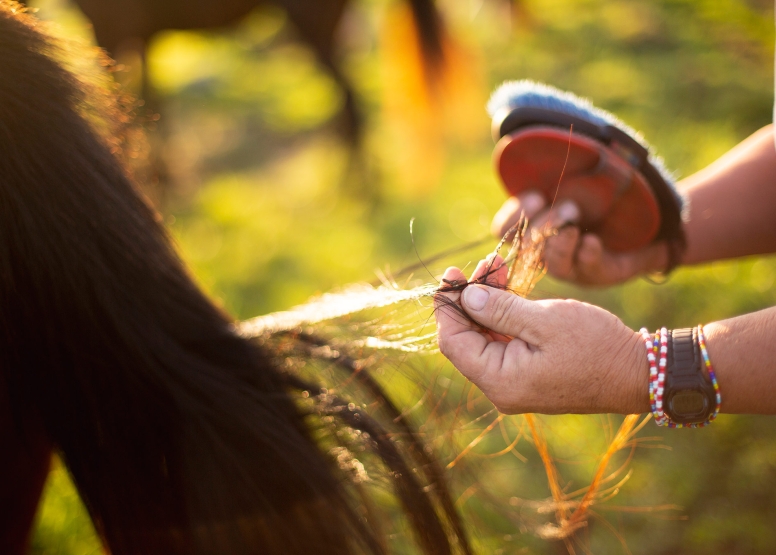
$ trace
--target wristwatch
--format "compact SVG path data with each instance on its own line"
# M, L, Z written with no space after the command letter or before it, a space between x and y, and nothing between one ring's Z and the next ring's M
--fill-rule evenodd
M669 331L664 396L664 411L670 420L678 424L691 424L705 422L714 410L716 397L712 383L704 371L696 327Z

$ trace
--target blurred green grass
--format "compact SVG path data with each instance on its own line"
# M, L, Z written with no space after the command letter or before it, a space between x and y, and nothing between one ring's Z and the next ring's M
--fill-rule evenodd
M421 257L484 235L504 195L491 168L489 122L481 104L466 107L481 118L481 132L464 141L440 138L427 149L441 148L445 159L438 176L415 187L412 176L427 175L418 145L383 107L395 91L395 83L387 82L380 39L388 1L354 2L345 30L344 66L365 110L367 128L361 172L349 173L348 150L326 124L342 103L341 94L310 53L296 43L281 11L262 7L234 30L221 32L168 32L157 37L149 53L150 70L163 102L163 156L174 182L163 213L184 258L203 287L234 315L245 318L301 303L313 295L353 281L371 281L377 269L396 269L415 261L407 224L415 216L415 238ZM642 132L680 177L698 170L771 119L773 92L773 3L765 0L521 0L439 1L452 31L478 60L486 91L506 79L532 78L587 96ZM632 463L633 477L612 503L623 506L682 505L677 513L634 513L600 510L608 525L594 519L584 535L594 553L624 552L618 533L634 554L769 553L776 551L776 425L771 418L724 416L710 428L693 432L649 428L641 434L659 436L665 449L640 449ZM632 327L689 326L767 307L776 303L776 259L769 257L681 269L663 286L640 280L607 291L581 290L545 279L536 295L576 297L607 307ZM502 494L502 503L494 506L475 496L463 505L482 553L562 553L560 545L537 540L529 531L535 516L520 501L549 496L537 453L523 442L518 448L528 461L510 457L469 461L468 473L450 471L458 494L479 479ZM99 552L99 545L62 467L57 465L47 488L33 545L33 553L76 554ZM576 462L559 464L572 490L585 484L609 426L603 417L544 417L555 457ZM87 24L65 0L39 0L40 16L58 21L68 33L89 37ZM497 452L505 444L498 434L478 445L477 452ZM439 370L444 362L434 357L416 362L418 372ZM394 394L411 405L415 394L396 382ZM476 261L484 252L447 261L462 266ZM509 421L514 437L520 420Z

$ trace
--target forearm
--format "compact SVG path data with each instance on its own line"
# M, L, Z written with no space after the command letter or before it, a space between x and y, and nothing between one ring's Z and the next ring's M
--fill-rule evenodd
M768 309L713 323L704 326L709 356L717 375L722 394L722 412L731 413L764 414L776 414L776 306Z
M678 186L689 200L690 218L685 225L687 249L681 263L695 264L713 260L776 252L776 151L774 143L772 126L767 126L751 136L706 168L681 181Z

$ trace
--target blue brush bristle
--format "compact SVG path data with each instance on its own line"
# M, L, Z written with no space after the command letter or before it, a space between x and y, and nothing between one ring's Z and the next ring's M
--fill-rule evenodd
M489 114L493 117L496 112L505 107L512 109L520 107L540 107L552 110L560 111L586 118L597 123L608 123L612 118L611 114L605 113L599 114L595 112L603 112L593 106L587 99L581 98L569 92L563 91L552 86L528 80L508 81L499 86L492 94L487 106Z
M552 86L528 80L506 81L494 91L487 104L487 110L492 118L505 108L511 110L523 107L541 108L571 115L583 119L600 126L610 125L618 128L627 134L646 148L650 154L649 161L661 174L665 180L675 191L674 184L675 178L666 168L661 158L655 155L652 149L639 133L612 114L595 106L588 100L577 96L572 93L560 90Z
M492 117L503 108L513 109L523 107L542 108L575 116L601 126L609 125L616 126L646 147L640 134L612 114L595 106L588 100L549 85L528 80L505 82L494 91L489 100L487 106L488 113Z

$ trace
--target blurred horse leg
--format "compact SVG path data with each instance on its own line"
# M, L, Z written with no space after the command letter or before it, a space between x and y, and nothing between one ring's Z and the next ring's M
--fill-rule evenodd
M352 146L357 147L361 138L363 119L358 109L352 86L343 74L336 58L335 45L336 34L349 0L318 0L314 2L307 0L277 0L277 3L285 9L291 22L298 32L301 39L311 47L319 61L338 85L343 93L343 104L339 117L339 130Z

